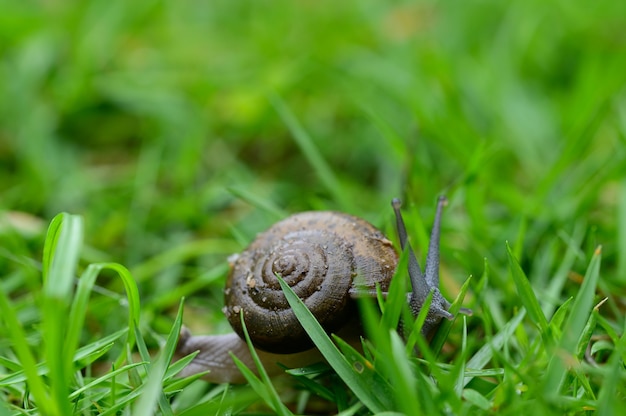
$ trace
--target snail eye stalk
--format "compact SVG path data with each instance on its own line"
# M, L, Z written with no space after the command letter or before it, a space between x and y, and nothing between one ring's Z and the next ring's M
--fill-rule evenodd
M409 258L408 261L408 271L412 289L412 296L411 301L416 303L423 304L428 296L430 290L430 286L422 273L421 268L410 243L409 243L405 225L401 211L401 201L397 198L392 199L392 205L396 220L396 226L402 250L407 250Z

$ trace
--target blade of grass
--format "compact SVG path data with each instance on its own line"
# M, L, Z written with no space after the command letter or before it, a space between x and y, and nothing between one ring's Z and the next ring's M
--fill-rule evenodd
M99 416L105 416L122 414L121 409L125 409L132 403L136 401L143 393L143 388L138 388L133 390L126 394L121 394L124 392L120 392L120 394L116 394L117 388L113 389L112 387L110 396L112 400L113 405L108 408L100 413ZM116 377L111 378L113 383L115 383Z
M409 333L409 340L405 344L396 330L397 325L388 328L387 323L380 315L374 303L366 299L362 299L359 304L362 320L368 339L365 343L364 351L372 354L375 367L374 375L364 380L371 386L371 379L378 382L380 386L375 390L370 389L380 400L387 409L397 408L408 414L416 414L419 402L414 390L416 375L413 371L415 364L411 361L414 355L414 346L417 341L424 338L419 329L424 322L432 296L432 291L427 298L419 315L415 318L409 308L405 293L394 294L390 292L384 305L397 302L401 304L403 313L402 330ZM350 355L343 353L349 359ZM397 349L401 348L402 352Z
M395 376L392 380L394 385L394 394L397 407L405 414L419 414L420 408L418 397L415 393L417 389L417 382L418 380L412 370L413 366L410 361L405 350L405 346L400 336L395 330L390 330L391 349L391 353L390 357L395 357L389 362L394 365L393 372Z
M614 393L619 391L617 387L621 384L623 389L623 368L626 361L626 331L622 327L622 335L618 337L609 324L605 326L611 328L606 332L613 333L611 337L613 340L615 347L608 362L609 375L603 381L602 387L598 395L598 414L607 416L617 414L624 414L625 406L623 400ZM597 313L597 309L594 309L594 313ZM620 412L619 408L623 409Z
M198 277L181 283L174 287L170 290L151 299L149 304L150 308L155 309L165 308L182 298L187 297L201 289L205 289L212 284L219 281L223 283L223 278L228 274L229 268L229 264L225 262L205 271Z
M292 414L285 406L282 402L269 377L253 345L246 327L242 310L240 313L240 318L245 338L255 365L260 376L260 380L238 359L231 352L231 356L242 373L265 402L278 414L282 416L291 416Z
M518 314L505 325L500 332L496 335L488 342L479 349L467 363L466 368L473 371L482 369L492 359L494 352L500 350L505 343L512 335L525 316L526 312L525 310L521 310ZM475 377L467 375L463 383L464 387Z
M584 254L581 254L581 246L587 230L586 221L578 220L574 226L573 230L570 235L566 235L563 231L562 241L566 244L567 248L563 256L558 269L554 274L550 281L545 293L547 299L558 299L567 280L569 273L572 269L574 262L579 258L584 258ZM543 305L543 312L548 316L552 313L557 305L553 303L547 303Z
M573 297L570 297L562 303L560 307L555 311L550 321L549 325L553 329L554 333L560 333L564 321L569 311L573 301Z
M337 373L338 375L371 412L378 413L386 409L379 397L373 396L366 382L356 374L349 363L332 342L324 330L311 313L306 306L280 276L276 276L286 297L297 318L313 341L316 346L324 357Z
M286 370L286 372L296 378L298 382L308 391L330 402L336 402L336 399L333 393L329 388L325 386L313 379L309 377L298 372L299 369L295 369L291 370Z
M380 308L382 312L382 320L381 325L385 328L397 328L403 308L406 304L406 298L409 291L407 288L408 279L405 271L408 270L408 251L404 250L401 255L395 272L388 289L386 301L382 302L382 307Z
M191 258L210 253L216 253L231 254L242 248L231 240L221 239L206 239L204 240L198 240L190 241L184 244L178 245L171 249L150 258L144 262L132 268L132 274L135 278L137 282L143 282L152 277L160 271L171 265L181 263Z
M70 371L73 364L74 349L67 354L64 348L69 304L72 297L71 291L76 267L82 242L82 221L80 217L62 213L53 218L49 227L44 244L42 269L43 285L42 326L46 343L47 370L51 386L50 394L39 376L42 367L37 365L28 345L22 327L4 291L0 297L0 309L8 326L15 350L23 369L30 388L42 412L53 415L70 414L71 408L68 400Z
M459 315L459 311L469 289L472 278L471 276L467 278L449 309L449 312L455 316L455 320L450 321L446 319L442 319L442 321L430 344L431 345L431 349L434 353L439 354L449 334L453 324Z
M409 353L415 349L417 343L417 349L426 354L425 350L430 350L424 337L421 331L432 302L434 290L431 290L424 302L417 316L413 319L412 313L405 307L405 318L402 322L406 325L410 331L405 347L408 353Z
M463 316L463 334L461 347L462 351L460 355L459 367L459 371L458 376L455 383L455 390L460 398L463 394L463 390L465 377L465 365L463 364L467 355L467 317Z
M463 389L463 399L467 401L480 409L484 411L488 411L492 406L491 401L484 396L476 390L468 389Z
M104 354L114 345L114 341L121 337L126 332L126 328L101 339L93 343L79 349L74 356L74 361L82 364L80 365L88 365ZM0 386L23 382L28 379L23 370L15 372L13 375L3 377L0 381ZM36 370L38 375L46 375L48 372L48 368L45 362L36 365Z
M45 241L42 268L42 272L44 287L44 295L51 298L59 298L65 300L70 299L75 272L79 257L83 236L83 228L82 217L63 213L56 216L52 221ZM61 253L58 249L62 249Z
M82 329L87 311L88 300L94 286L96 278L103 269L108 269L117 272L123 282L126 289L129 313L128 326L128 331L134 333L134 329L139 319L140 310L138 289L132 277L126 268L116 263L100 263L89 265L79 280L74 300L71 306L70 314L71 318L67 332L65 344L66 351L74 351L78 344L80 333ZM127 343L132 347L134 343L134 336L128 335ZM117 364L121 365L123 359L118 359ZM123 351L127 351L124 347Z
M620 382L623 383L624 364L619 358L619 354L614 351L607 365L608 369L608 373L603 379L597 401L598 402L597 413L598 416L610 416L622 414L626 411L626 406L623 399L615 393L623 389L624 387L620 388Z
M294 139L304 155L315 171L320 180L331 194L333 199L340 202L342 209L351 212L352 203L336 176L315 145L313 140L281 98L276 95L270 95L270 101L292 134Z
M235 415L241 413L253 403L258 401L258 395L253 389L248 386L240 386L234 387L227 384L214 387L213 391L217 390L221 394L212 398L210 394L208 401L201 402L177 413L179 416L195 416L218 415ZM223 388L223 391L219 390ZM177 397L180 399L180 395Z
M181 299L177 315L169 334L165 344L158 355L147 368L147 379L143 386L143 393L140 398L133 407L133 415L140 416L146 416L153 415L155 410L158 405L162 413L168 415L174 413L163 391L163 383L168 366L172 360L182 325L184 299ZM137 333L136 337L137 341L137 346L144 361L150 361L150 357L140 332L138 328L136 328Z
M622 284L626 283L626 180L623 180L620 186L620 191L619 204L617 208L617 265L618 269L616 276L621 277Z
M337 416L351 416L357 413L363 407L362 403L355 403L354 405L349 408L344 410L337 414ZM378 416L385 415L386 411L378 414Z
M119 369L116 369L107 373L101 377L97 378L89 383L75 390L70 394L69 398L72 400L78 399L80 395L87 391L91 390L95 388L101 384L106 382L112 378L116 376L126 372L135 367L146 364L145 362L140 362L129 364Z
M169 366L164 379L168 379L174 376L184 369L188 364L192 362L199 352L200 351L196 351L174 362ZM184 380L190 379L194 379L197 374L195 374L184 378ZM210 371L199 373L201 376L206 374Z
M543 390L547 397L554 397L559 393L568 370L566 363L570 357L574 359L578 344L593 308L593 301L597 284L599 277L601 258L601 247L598 247L594 253L586 273L581 287L576 296L569 316L564 326L560 341L549 362L543 385Z
M591 343L592 337L597 325L600 307L609 299L605 298L596 305L594 307L585 326L579 339L575 354L579 359L583 359L585 353L587 348Z
M10 411L8 403L3 402L5 401L0 401L0 416L11 416L13 413Z
M276 403L269 398L271 394L267 390L267 388L261 380L260 378L255 375L253 371L248 368L244 363L233 354L231 354L233 361L240 371L248 383L256 393L260 397L265 400L266 404L275 412L279 412L276 408Z
M42 327L46 348L46 360L48 365L52 399L61 414L66 415L71 413L71 406L68 397L70 390L70 379L73 366L73 357L76 345L73 350L65 351L67 331L70 322L69 307L73 296L72 292L75 273L78 263L83 237L83 225L81 217L68 214L59 214L52 222L44 246L43 279Z
M5 292L0 289L0 315L5 323L13 349L23 369L30 391L38 404L40 413L53 415L58 414L52 402L50 401L48 391L43 381L39 376L36 361L30 349L24 330L20 321L17 316L16 310L10 302Z
M514 255L507 241L506 245L509 262L509 267L519 295L522 303L526 309L530 318L538 327L544 340L546 340L549 346L550 342L548 338L548 322L540 306L536 296L526 276Z
M57 246L60 235L60 231L64 218L69 214L61 213L54 217L51 221L46 234L46 238L44 244L42 260L42 276L46 280L50 273L49 271L53 261L52 259Z
M256 193L248 191L248 190L242 187L230 187L226 190L236 197L246 202L254 207L259 208L262 212L266 212L274 217L276 221L287 217L289 214L274 203L270 199L263 197Z
M337 336L332 335L336 344L348 362L351 363L352 367L368 385L371 392L373 392L379 397L389 397L393 393L393 389L388 380L381 375L370 360L367 359L349 344Z

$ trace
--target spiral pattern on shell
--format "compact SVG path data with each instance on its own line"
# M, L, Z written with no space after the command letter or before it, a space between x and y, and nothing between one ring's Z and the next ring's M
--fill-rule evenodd
M353 312L351 296L356 289L353 281L358 274L363 278L358 281L372 290L378 282L385 291L395 270L397 258L391 243L374 227L366 221L346 214L322 211L296 214L278 223L262 234L233 262L225 293L225 314L236 332L243 336L239 313L243 310L246 327L255 346L264 350L280 353L290 353L304 350L311 347L311 342L289 306L274 274L280 275L308 307L321 325L329 332L336 331L348 321Z

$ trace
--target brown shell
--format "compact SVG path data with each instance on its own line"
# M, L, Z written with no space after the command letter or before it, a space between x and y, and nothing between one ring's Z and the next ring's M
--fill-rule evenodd
M349 291L364 286L373 290L378 282L383 290L387 290L397 264L397 255L390 241L378 230L365 220L343 213L324 211L298 213L274 225L256 238L254 242L233 262L225 292L225 313L232 327L243 339L243 331L240 320L240 311L244 310L244 321L255 347L277 353L291 353L305 350L311 347L312 343L290 308L274 274L279 274L301 298L327 332L336 332L348 320L353 304Z

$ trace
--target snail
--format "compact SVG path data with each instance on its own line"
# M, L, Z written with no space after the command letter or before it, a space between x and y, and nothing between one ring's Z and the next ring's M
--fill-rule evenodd
M398 257L392 243L380 231L367 221L351 215L332 211L311 211L293 215L277 223L261 234L240 254L231 261L231 270L226 284L224 312L235 332L223 335L192 336L185 327L181 332L176 352L176 359L199 350L198 354L179 375L184 377L209 370L204 380L212 382L245 382L229 353L234 354L250 368L255 367L243 334L240 316L242 310L246 327L257 352L267 371L272 374L283 371L278 364L292 368L306 366L322 359L291 309L275 276L279 274L304 302L327 332L337 334L345 339L358 339L359 333L354 299L364 294L375 296L377 284L383 293L387 291L397 265ZM453 315L448 310L450 304L439 291L439 245L441 214L446 201L445 197L439 197L427 257L424 275L408 240L398 198L392 201L401 248L408 251L408 268L412 289L406 298L415 317L432 289L434 295L421 333L428 335L437 327L442 318L452 319Z

